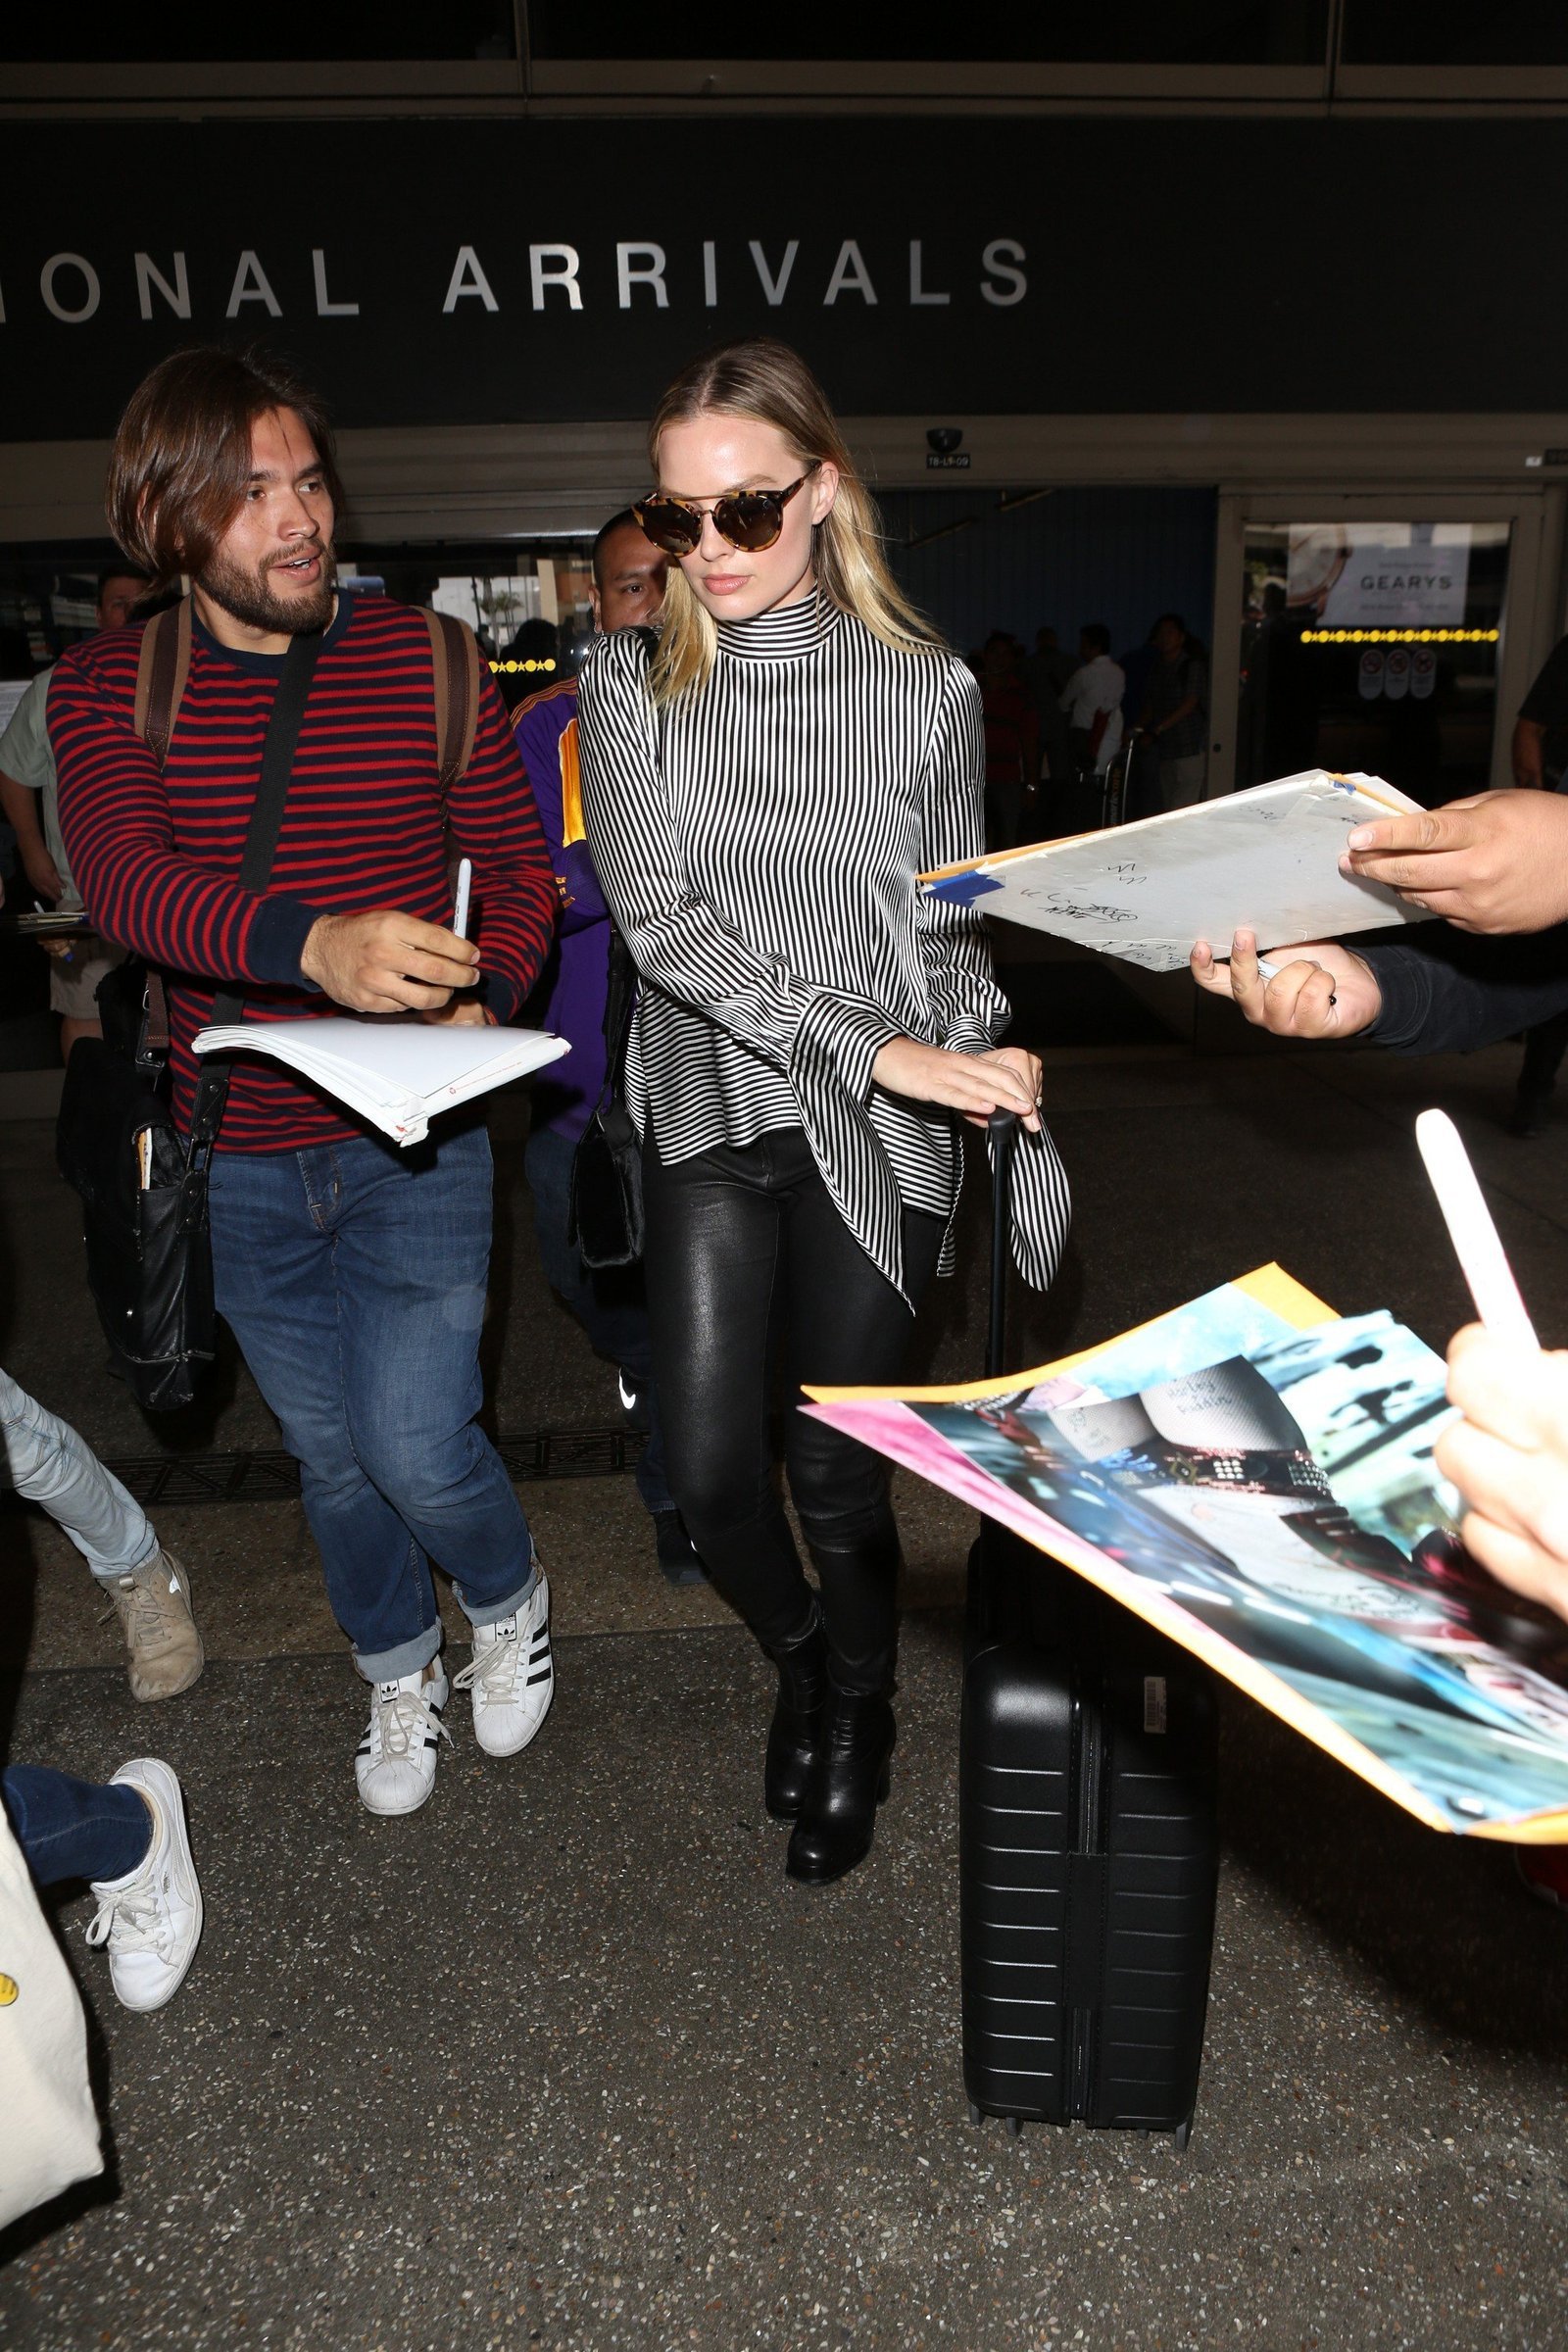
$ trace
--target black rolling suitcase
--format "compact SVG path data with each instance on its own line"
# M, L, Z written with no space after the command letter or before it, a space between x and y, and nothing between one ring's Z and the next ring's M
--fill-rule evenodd
M973 2117L1002 2116L1015 2132L1025 2120L1173 2132L1185 2148L1195 2106L1204 2026L1216 1889L1216 1718L1211 1679L1198 1660L989 1518L973 1550L960 1738L960 1907L963 2070ZM1012 1123L997 1126L989 1372L1002 1370Z

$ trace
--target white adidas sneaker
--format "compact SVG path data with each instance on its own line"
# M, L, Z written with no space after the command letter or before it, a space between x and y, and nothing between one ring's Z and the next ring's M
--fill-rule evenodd
M553 1699L554 1680L549 1624L549 1585L542 1572L523 1611L489 1626L474 1628L472 1662L458 1673L455 1685L471 1692L474 1733L480 1748L492 1756L513 1755L528 1745L538 1733Z
M112 1784L133 1787L149 1806L153 1834L146 1855L134 1871L116 1881L91 1883L99 1907L85 1934L90 1946L108 1945L112 1988L124 2007L141 2013L158 2009L174 1995L194 1957L203 1926L203 1902L188 1841L180 1784L172 1769L158 1758L135 1758L119 1768Z
M411 1813L424 1804L432 1792L440 1742L451 1738L441 1719L449 1693L448 1677L438 1665L435 1675L426 1681L424 1670L374 1686L368 1727L356 1754L356 1777L361 1800L373 1815L390 1816Z

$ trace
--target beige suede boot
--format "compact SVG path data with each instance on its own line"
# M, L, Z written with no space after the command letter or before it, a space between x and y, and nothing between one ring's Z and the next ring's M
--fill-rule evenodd
M108 1589L122 1627L129 1655L128 1676L132 1695L143 1702L168 1698L188 1689L198 1679L204 1664L204 1646L191 1615L188 1575L182 1565L165 1548Z

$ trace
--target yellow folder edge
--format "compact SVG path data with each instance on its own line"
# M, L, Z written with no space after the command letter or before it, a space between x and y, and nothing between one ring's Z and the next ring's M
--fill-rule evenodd
M1290 1685L1149 1587L1108 1575L1094 1549L1063 1530L1056 1544L1037 1544L1167 1636L1405 1810L1439 1833L1523 1844L1568 1844L1568 1811L1549 1812L1512 1821L1458 1825L1363 1744L1303 1698ZM1020 1391L1092 1363L1098 1356L1168 1319L1161 1315L1105 1342L1035 1369L957 1387L899 1388L838 1388L805 1385L805 1394L819 1403L869 1400L919 1403L970 1402ZM1233 1285L1299 1329L1330 1319L1336 1311L1273 1262L1236 1278Z
M987 874L1011 862L1038 856L1043 851L1059 845L1064 841L1080 842L1087 836L1076 835L1036 842L1008 851L986 853L974 858L946 865L917 876L919 883L929 883L956 875L974 872ZM1409 813L1396 802L1383 802L1377 792L1364 782L1356 782L1353 788L1363 796L1389 808L1391 814ZM1349 783L1352 779L1339 775L1337 771L1323 771L1332 775L1335 781Z
M918 1403L970 1402L1022 1390L1081 1367L1128 1340L1148 1332L1171 1317L1167 1314L1151 1319L1107 1341L1034 1369L957 1386L911 1388L884 1387L818 1387L804 1383L807 1396L819 1402L873 1400ZM1334 1310L1273 1261L1235 1279L1231 1286L1243 1291L1292 1324L1303 1329L1334 1317Z

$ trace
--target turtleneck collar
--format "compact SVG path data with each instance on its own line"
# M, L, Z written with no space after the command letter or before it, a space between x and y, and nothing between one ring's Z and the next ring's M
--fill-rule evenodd
M719 650L728 657L750 661L784 661L801 659L814 652L837 624L840 614L819 591L743 621L715 623Z

